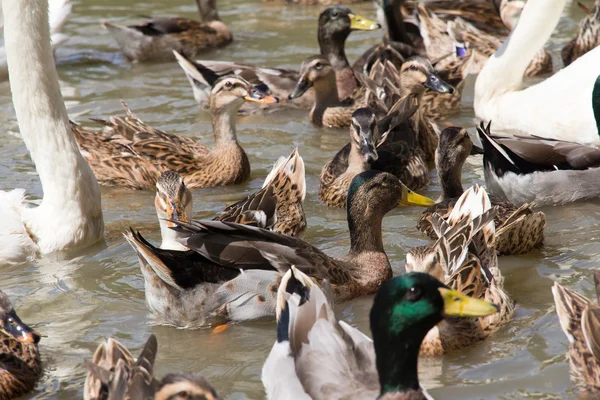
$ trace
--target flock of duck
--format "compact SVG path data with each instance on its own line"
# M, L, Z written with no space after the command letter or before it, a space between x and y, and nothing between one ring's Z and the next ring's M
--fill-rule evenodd
M196 60L206 49L228 45L234 38L215 8L215 0L197 0L201 21L179 18L154 18L134 27L102 22L131 62L178 60L190 82L197 102L210 109L215 141L213 148L145 124L124 102L125 115L95 120L103 130L89 129L69 120L60 89L52 52L72 6L67 0L51 0L49 17L47 0L3 0L4 53L20 132L39 173L44 195L38 207L28 206L23 189L0 193L0 265L19 265L56 251L85 247L104 239L100 185L156 191L155 205L162 238L160 246L153 245L133 227L123 234L139 258L148 308L155 323L186 329L277 318L276 341L261 371L267 399L323 399L356 398L409 399L430 398L418 383L417 364L419 355L437 356L471 347L510 323L516 306L505 286L498 256L526 253L543 245L546 216L534 207L598 198L600 98L600 1L587 11L577 35L562 51L564 67L552 75L552 58L543 47L556 25L567 0L435 1L382 0L379 24L362 17L343 6L330 6L319 15L318 40L321 54L308 57L298 70L259 67L235 62ZM308 119L319 127L349 130L349 142L322 168L318 196L325 206L346 208L351 247L345 257L333 258L299 237L308 225L302 205L306 195L305 165L298 148L276 162L260 190L227 207L212 220L192 220L192 189L238 184L249 179L251 164L237 138L235 120L238 112L259 113L292 107L309 109ZM152 373L158 342L152 334L136 361L124 345L111 338L100 345L90 362L84 392L85 399L217 399L217 393L203 377L192 373L174 373L157 380ZM600 396L600 305L557 283L552 288L560 324L568 339L572 377L584 393ZM32 390L43 372L38 345L41 335L19 319L7 296L0 291L0 399L13 398ZM416 226L433 241L406 253L406 273L394 277L382 241L382 219L399 205L426 206ZM464 127L439 128L435 121L457 112L467 75L476 74L474 109L482 123L476 128L482 146L475 145ZM374 294L370 318L372 339L343 321L337 321L332 304ZM344 50L346 37L354 30L375 30L384 27L384 38L350 66ZM462 188L461 170L471 154L483 154L486 187ZM415 193L428 185L430 167L435 166L443 192L437 202ZM544 80L523 90L523 76L545 76ZM600 271L593 276L600 297ZM519 131L512 134L492 133L492 129Z

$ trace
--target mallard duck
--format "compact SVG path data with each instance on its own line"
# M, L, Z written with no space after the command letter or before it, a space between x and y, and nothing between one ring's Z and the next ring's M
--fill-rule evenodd
M461 180L462 166L473 149L473 144L466 130L458 127L448 127L441 132L439 145L436 152L436 166L442 193L437 203L422 213L416 228L425 233L434 240L438 238L432 226L432 218L436 214L443 218L448 218L458 199L464 192ZM498 200L492 197L490 202L498 209L494 220L496 227L496 251L502 255L523 254L539 247L543 244L546 221L544 212L534 212L530 204L523 204L520 208L507 201Z
M597 398L600 394L600 341L598 337L600 330L600 307L597 302L592 301L573 291L555 282L552 291L560 324L569 341L569 350L568 350L571 378L588 395L581 398ZM594 278L596 297L600 300L600 271L596 270L594 274Z
M479 136L483 145L483 162L486 184L491 194L500 199L504 199L518 205L529 203L536 206L562 204L581 200L600 199L600 187L596 184L600 166L600 148L591 145L529 136L497 136L491 134L490 125L484 126L482 122L478 129ZM600 110L600 90L597 99L597 109ZM600 83L596 87L600 89Z
M267 2L278 2L283 3L287 5L291 4L306 5L317 5L328 6L333 2L330 0L264 0ZM364 2L367 0L340 0L335 2L338 4L352 4Z
M40 339L40 334L23 323L17 315L7 295L0 290L0 353L2 357L0 372L0 399L12 399L23 395L33 390L36 383L42 376L42 365L38 347Z
M272 103L278 100L254 88L240 76L228 76L217 81L211 95L211 108L215 146L211 149L187 137L174 135L154 128L144 123L123 103L127 117L112 117L110 121L93 120L108 127L104 132L94 132L72 123L73 132L83 154L101 184L111 186L119 186L132 189L149 190L153 188L160 173L167 169L175 170L185 178L188 187L195 188L220 186L240 183L249 178L250 166L247 155L237 141L234 119L237 111L244 101L263 103Z
M116 24L106 21L101 22L114 38L124 54L129 60L138 62L142 61L161 61L173 59L173 49L192 58L211 48L222 47L232 42L233 38L230 30L220 19L216 9L216 0L196 0L201 21L185 18L151 18L142 24L127 26Z
M467 320L447 320L438 325L428 333L423 342L420 353L424 355L438 355L468 347L488 337L508 322L511 318L515 305L503 286L504 279L498 267L495 245L495 230L493 220L496 212L483 188L476 186L465 191L457 201L455 206L446 220L435 214L433 224L439 238L434 245L415 248L408 252L406 258L406 272L424 272L429 273L449 286L472 297L491 301L498 305L499 313L483 318ZM473 254L469 252L469 247L475 249Z
M381 172L367 171L355 177L350 189L348 215L351 243L351 249L346 257L339 259L332 258L301 239L287 236L254 226L243 225L226 221L203 221L190 222L171 220L178 226L176 230L177 240L190 251L175 251L156 248L134 232L126 235L138 252L147 284L146 291L149 306L159 322L182 327L195 327L221 321L245 321L274 316L276 290L280 277L292 264L318 278L327 277L333 283L337 300L341 301L375 292L382 283L391 276L391 268L382 244L381 221L384 215L399 204L430 205L432 201L409 190L393 175Z
M182 235L171 227L175 226L172 220L189 222L192 214L192 195L180 175L173 171L166 171L157 179L155 205L161 231L162 243L158 249L145 240L139 232L129 231L123 235L138 255L140 265L145 281L145 290L147 303L157 324L193 327L208 324L215 318L227 320L252 319L246 315L240 316L236 313L243 307L228 311L230 299L219 300L221 293L228 296L232 291L221 291L219 282L229 280L226 285L233 286L247 297L252 286L260 291L255 296L268 296L267 286L278 279L274 271L249 271L235 279L237 273L227 274L227 270L214 269L208 272L205 283L194 292L198 300L187 304L189 292L181 289L164 273L171 268L190 268L189 273L194 274L193 269L196 264L202 266L208 262L180 243ZM271 230L281 234L300 235L307 225L302 205L305 193L304 163L295 149L288 158L280 159L266 179L262 189L225 209L214 220L245 224ZM261 318L261 308L255 318ZM252 311L252 303L245 308ZM201 300L202 307L196 304Z
M88 370L84 387L84 400L123 399L138 399L173 400L199 399L214 400L221 399L214 389L206 379L199 374L191 373L176 373L168 374L160 381L153 377L153 370L158 346L156 336L152 334L148 339L136 362L128 349L115 339L109 338L106 342L99 345L91 362L86 361L86 366Z
M577 35L563 47L561 54L565 66L567 66L586 53L600 45L600 1L596 0L591 10L578 1L577 3L587 15L580 21Z
M357 399L414 400L431 398L419 384L417 369L419 348L426 333L446 317L483 317L497 312L497 306L486 301L476 300L448 287L429 275L421 273L408 273L387 281L375 295L370 314L370 327L373 339L343 321L337 321L331 304L330 287L325 283L324 291L306 275L293 267L284 276L277 295L277 338L262 370L262 380L268 399Z
M203 105L208 103L209 95L212 85L212 81L219 77L234 74L241 75L247 80L268 92L283 99L295 86L299 78L298 71L278 68L265 68L233 62L200 60L196 62L182 57L177 57L179 62L192 86L196 101ZM352 69L345 54L345 41L351 32L357 30L375 30L381 28L378 24L352 12L349 8L342 6L333 6L328 8L320 14L318 22L318 40L321 54L329 60L335 72L337 84L338 96L343 99L351 94L358 85ZM312 95L307 98L282 102L280 105L304 107L308 108L313 102ZM257 111L254 109L243 111Z
M390 122L388 118L394 118L393 126L403 123L415 112L416 108L405 105L399 111L398 115L390 115L378 122L373 112L368 108L360 108L353 113L350 131L350 143L343 148L323 167L320 178L319 197L326 205L333 207L346 207L348 189L353 178L361 172L373 169L392 173L409 187L417 190L423 187L428 181L428 175L429 169L423 160L422 153L414 155L415 149L411 147L409 143L404 141L387 141L386 136L394 127L383 127Z

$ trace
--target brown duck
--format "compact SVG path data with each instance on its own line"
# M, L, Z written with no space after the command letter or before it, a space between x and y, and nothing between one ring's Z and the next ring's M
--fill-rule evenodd
M124 26L104 21L103 24L116 41L127 58L132 61L157 61L172 60L174 50L189 57L195 57L210 48L222 47L232 42L233 38L229 29L220 19L216 9L216 0L196 0L201 21L185 18L152 18L139 25Z
M109 121L94 120L108 127L102 132L94 132L72 123L74 134L82 153L101 184L109 186L118 186L132 189L149 190L153 189L161 172L170 169L176 171L183 176L189 188L216 187L244 182L250 176L250 165L247 155L237 141L235 125L235 115L240 106L246 101L262 103L272 103L278 100L254 88L242 78L237 76L228 76L217 81L213 90L210 102L215 145L212 149L200 144L189 138L168 133L151 127L143 122L124 105L127 114L126 118L114 117Z
M19 318L6 294L0 290L0 352L1 356L0 381L0 399L12 399L23 395L33 390L36 383L42 376L42 365L38 347L38 343L40 339L40 334L23 323Z

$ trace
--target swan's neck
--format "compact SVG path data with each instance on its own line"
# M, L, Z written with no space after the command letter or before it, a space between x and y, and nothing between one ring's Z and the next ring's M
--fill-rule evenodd
M476 104L478 98L489 97L520 89L523 81L523 76L527 67L534 56L544 45L550 37L558 22L567 0L529 0L526 4L515 28L499 49L491 56L478 76L475 87Z
M47 240L55 244L46 247L39 245L43 252L72 247L97 240L102 236L103 230L100 191L96 178L82 156L71 131L65 105L61 94L50 41L47 0L2 0L5 25L5 44L13 101L21 134L34 162L41 181L44 195L41 205L23 218L38 241Z

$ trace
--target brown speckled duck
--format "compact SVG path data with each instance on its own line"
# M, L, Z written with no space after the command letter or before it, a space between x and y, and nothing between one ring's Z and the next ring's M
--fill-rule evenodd
M346 257L338 259L329 256L301 239L282 235L266 229L224 221L203 221L188 222L174 220L176 241L189 250L169 250L156 248L132 232L141 245L136 246L130 241L139 254L146 282L146 296L148 304L159 323L185 327L196 327L222 321L245 321L273 317L275 312L275 297L281 274L294 265L317 279L326 278L332 283L337 300L341 301L375 292L383 282L391 277L391 268L383 247L381 227L383 216L399 204L429 205L432 201L409 190L395 176L383 172L367 171L355 177L349 191L347 214L351 239L351 248Z
M552 291L561 328L567 337L569 342L568 354L570 367L571 379L582 391L580 398L587 399L598 398L600 394L600 341L598 336L600 332L600 285L600 271L594 270L594 278L596 301L590 300L578 293L555 282Z
M593 7L590 10L577 0L577 3L587 15L580 21L577 35L563 47L561 54L565 67L600 44L600 0L596 0Z
M433 225L439 239L431 246L418 247L408 252L406 258L406 272L425 272L444 282L447 286L474 298L490 301L498 305L500 311L492 316L468 320L449 319L439 324L426 335L420 350L421 355L439 355L466 348L490 336L511 319L515 305L503 286L504 279L498 266L495 244L495 229L493 220L496 209L492 207L486 192L483 188L476 186L464 192L457 202L449 216L445 219L436 214L433 219Z
M472 148L473 144L466 130L458 127L450 127L443 130L440 136L440 141L436 153L436 165L440 184L442 188L442 195L436 204L423 212L417 224L417 229L425 233L434 240L438 238L432 226L433 215L437 214L443 218L447 218L450 214L458 199L464 192L461 181L462 167ZM524 204L520 208L506 200L491 199L492 205L498 209L494 219L496 226L496 249L500 255L523 254L542 246L544 238L544 230L546 223L546 218L544 213L540 211L534 212L530 204Z
M88 370L84 387L84 400L133 399L176 400L198 399L211 400L219 400L220 398L214 389L206 379L197 373L172 373L164 376L162 380L157 380L153 375L154 364L158 345L156 337L152 334L148 339L137 360L135 360L127 348L115 339L109 338L105 343L101 343L94 354L92 361L86 361L86 366Z
M0 369L0 398L9 400L21 396L33 390L36 383L42 376L42 365L38 347L38 343L40 339L40 334L23 323L17 315L7 295L0 290L0 352L1 356Z
M74 134L83 155L101 184L109 186L118 186L132 189L149 190L153 189L161 172L168 169L176 171L183 176L189 188L198 188L220 186L244 182L250 176L250 165L247 155L237 141L235 122L236 112L245 100L262 103L277 102L276 98L267 95L254 88L241 77L229 76L217 81L211 95L211 109L215 146L211 149L187 137L174 135L154 128L144 123L124 105L127 113L126 118L114 117L109 121L95 120L107 126L103 132L93 132L75 124L72 125Z
M189 57L195 57L208 49L224 46L232 42L233 37L229 29L220 19L216 9L216 0L196 0L201 21L185 18L152 18L141 24L137 25L125 26L105 21L101 22L113 37L127 58L132 61L161 61L173 59L173 49Z

